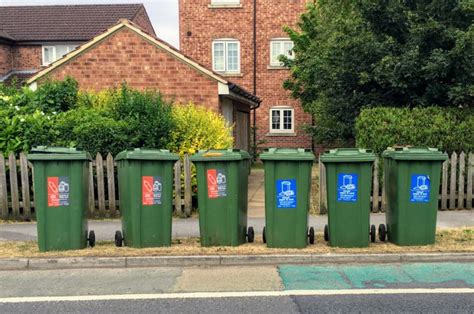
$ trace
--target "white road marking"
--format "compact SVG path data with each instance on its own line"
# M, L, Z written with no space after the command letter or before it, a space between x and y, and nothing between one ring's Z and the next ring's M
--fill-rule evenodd
M378 295L401 294L474 294L474 289L470 288L442 288L428 289L424 288L422 289L362 289L340 290L296 290L274 291L233 292L210 292L188 293L140 294L104 295L66 296L50 296L28 297L18 297L0 298L0 303L21 303L44 302L70 302L93 301L135 300L168 299L194 299L219 298L265 297L296 296L319 296L342 295Z

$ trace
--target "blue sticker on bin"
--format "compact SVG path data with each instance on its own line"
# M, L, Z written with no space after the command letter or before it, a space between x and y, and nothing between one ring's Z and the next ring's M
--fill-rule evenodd
M297 204L297 194L296 179L286 179L282 180L276 180L276 198L277 208L296 208Z
M338 174L337 193L337 201L342 202L356 202L358 198L358 174L352 174L341 173Z
M411 202L429 202L430 198L430 180L429 176L421 174L413 174L411 178L410 203Z

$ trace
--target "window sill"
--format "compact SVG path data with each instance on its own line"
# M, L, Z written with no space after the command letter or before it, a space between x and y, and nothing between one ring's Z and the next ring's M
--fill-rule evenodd
M297 134L293 132L283 133L275 133L269 132L271 133L267 133L266 136L271 137L293 137L297 136Z
M239 9L243 7L242 4L210 4L209 3L208 8L213 9Z
M215 72L224 77L243 77L243 74L241 73L225 72Z
M268 65L267 68L267 70L288 70L291 68L284 66Z

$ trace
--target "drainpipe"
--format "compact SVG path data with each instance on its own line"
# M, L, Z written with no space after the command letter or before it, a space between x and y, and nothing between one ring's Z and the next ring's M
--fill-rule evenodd
M257 91L257 36L257 9L256 4L257 6L257 0L254 0L253 3L253 94L256 95ZM257 148L256 143L257 139L256 120L256 109L259 109L260 103L251 109L253 112L253 145L254 143L253 151L254 159L256 159L257 153Z

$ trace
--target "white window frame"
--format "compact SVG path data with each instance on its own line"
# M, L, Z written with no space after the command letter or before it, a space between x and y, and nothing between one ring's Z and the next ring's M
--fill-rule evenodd
M240 5L241 3L241 1L239 0L211 0L211 5Z
M46 66L50 64L63 57L63 56L58 57L57 54L57 47L60 46L65 46L66 48L66 54L67 54L75 49L79 45L77 44L73 44L65 43L67 44L63 44L51 45L52 44L42 46L42 66ZM53 53L53 61L50 62L46 62L45 57L45 48L52 49Z
M239 74L241 71L241 54L240 49L241 51L240 41L236 39L227 38L225 39L217 39L212 42L212 67L214 71L227 74ZM235 44L236 42L237 46L237 56L238 66L236 70L229 70L228 67L228 48L227 48L230 43ZM215 48L214 48L216 44L223 44L224 46L224 69L216 69L215 66Z
M52 63L56 60L56 47L51 45L45 45L43 46L42 47L42 65L45 66L46 66ZM45 59L45 49L51 49L53 54L53 61L49 62L48 63Z
M269 117L269 129L270 133L285 133L289 134L290 133L294 133L295 127L295 114L294 109L293 107L283 106L275 106L277 107L272 107L270 108ZM291 111L291 117L292 121L291 125L291 129L284 129L284 111ZM279 122L280 128L278 129L274 129L273 126L273 114L272 116L273 111L280 111L280 124Z
M275 38L270 41L270 66L276 67L280 67L284 66L283 63L278 60L273 60L274 43L279 43L279 44L284 46L286 42L287 43L291 43L294 48L294 44L293 41L288 38ZM295 58L294 57L294 53L290 54L282 54L291 59ZM278 59L281 54L276 58Z

